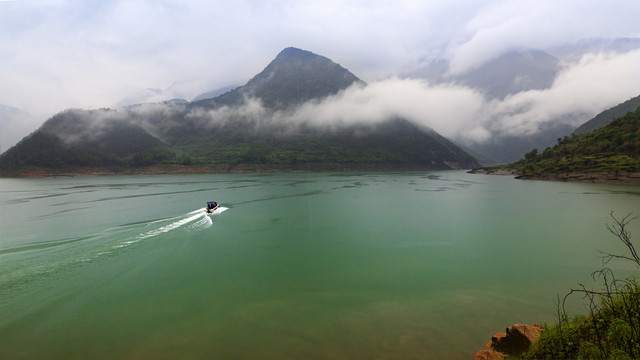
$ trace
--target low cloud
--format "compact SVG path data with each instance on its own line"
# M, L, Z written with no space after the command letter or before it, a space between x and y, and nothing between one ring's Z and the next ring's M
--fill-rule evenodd
M607 2L568 0L560 2L553 0L527 1L497 1L485 4L476 14L464 24L466 39L463 35L453 39L447 46L448 59L450 60L452 74L462 74L509 50L520 48L534 48L545 49L592 38L613 38L623 36L637 36L638 32L635 19L634 5L625 0L614 0Z
M92 132L99 133L104 122L125 119L134 122L159 138L172 126L179 125L183 118L197 125L212 129L235 119L249 119L256 125L255 130L260 132L260 126L277 124L284 131L297 129L296 125L305 124L333 129L352 124L373 125L392 118L404 118L421 126L431 128L444 136L466 145L491 141L507 136L530 136L553 124L562 123L577 126L589 120L599 112L640 94L640 50L624 53L596 53L586 55L574 64L565 64L550 89L525 91L499 99L487 99L480 90L453 83L431 83L425 80L392 78L371 83L367 85L356 84L335 95L319 100L311 101L294 108L282 111L275 111L264 107L258 98L245 98L242 106L223 106L212 110L171 103L144 104L117 111L99 110L84 112Z
M355 85L337 95L329 97L320 102L310 102L303 105L290 115L295 121L305 121L313 124L336 127L344 124L363 123L376 123L393 118L404 118L420 125L432 128L443 135L449 137L459 137L461 128L474 128L474 119L481 110L484 102L482 95L478 91L468 88L450 84L433 85L423 80L393 78L370 84L366 86Z
M640 94L640 49L626 54L605 53L585 55L579 63L565 68L557 77L551 89L526 91L509 96L502 101L495 101L487 104L488 112L483 120L485 127L496 136L508 135L525 136L535 134L542 124L561 120L573 126L578 126L587 121L600 112Z
M506 136L530 136L551 124L558 122L576 127L589 120L599 112L640 94L640 50L626 53L602 53L585 55L577 64L565 64L550 89L525 91L500 99L488 100L476 89L454 84L433 84L423 80L393 78L372 83L366 86L356 85L323 100L305 103L293 111L273 114L274 119L295 123L304 122L321 126L337 127L350 124L374 124L395 117L405 118L417 124L431 128L445 136L465 144L480 143ZM245 113L266 114L254 101Z

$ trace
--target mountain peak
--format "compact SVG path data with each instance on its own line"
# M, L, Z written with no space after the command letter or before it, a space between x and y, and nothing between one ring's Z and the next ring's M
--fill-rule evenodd
M311 52L293 47L288 47L281 51L274 60L269 63L265 69L254 77L244 86L239 89L242 93L260 98L265 106L279 108L302 103L309 100L321 98L338 93L355 83L363 83L360 79L343 67L329 59Z
M284 49L276 56L276 59L280 58L301 57L313 58L314 57L319 57L323 58L323 56L317 55L312 52L293 47L288 47Z
M245 98L255 98L260 100L265 107L275 109L282 109L300 104L313 99L321 99L339 92L356 83L361 84L366 84L346 69L328 58L309 51L293 47L287 47L280 52L267 66L244 85L215 98L206 101L211 105L222 105L233 106L241 104Z

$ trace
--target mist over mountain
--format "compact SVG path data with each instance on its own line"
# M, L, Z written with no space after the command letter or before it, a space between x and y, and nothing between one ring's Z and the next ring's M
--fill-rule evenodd
M486 165L514 162L532 148L542 149L554 144L557 139L565 136L600 112L638 93L637 83L640 79L640 39L613 39L587 41L569 44L565 47L544 50L513 47L486 61L454 71L449 60L441 59L425 61L415 70L406 72L403 77L393 77L366 83L344 68L325 57L295 48L285 48L261 71L240 87L223 89L187 102L183 100L139 104L116 110L117 116L123 118L156 138L177 157L209 156L204 146L198 147L189 144L215 138L219 141L226 137L247 141L266 141L268 134L279 138L320 129L326 133L349 127L372 130L390 119L405 119L419 131L432 130L461 146Z
M600 113L592 119L586 122L574 130L573 133L577 135L581 134L585 134L602 127L614 120L624 115L629 112L635 112L640 106L640 95L639 95Z
M419 69L405 76L424 78L435 83L444 83L451 82L461 84L476 89L484 94L489 99L503 99L508 95L524 91L539 89L547 89L551 87L560 69L559 59L541 50L535 49L517 49L508 51L462 74L450 74L449 63L445 60L439 59L428 62Z
M0 154L8 149L29 133L35 130L33 115L24 110L14 107L0 104Z
M628 38L592 38L586 39L576 42L564 44L561 46L555 46L548 49L547 52L565 62L574 61L579 61L580 58L586 54L593 53L602 53L606 52L623 53L634 51L640 48L640 38Z
M36 168L52 171L76 171L81 168L128 168L153 165L198 165L221 171L235 168L254 169L264 167L283 170L323 168L412 169L436 169L467 168L477 166L475 159L431 129L391 114L373 119L362 118L358 121L347 121L336 113L332 121L319 120L312 108L319 105L326 109L333 100L343 97L345 92L366 87L355 75L327 58L300 49L286 48L269 65L246 84L217 97L191 103L178 101L130 106L125 109L69 110L57 114L0 158L0 169L3 174L16 174ZM320 117L328 115L319 111Z
M208 91L198 95L191 100L193 102L209 99L215 98L228 92L238 87L238 86L234 85L230 85L228 86L224 86L224 87Z
M438 58L424 61L417 70L406 73L409 78L424 78L434 87L443 87L450 84L476 91L481 97L472 106L477 109L473 121L452 120L457 124L457 132L447 132L435 124L428 124L461 144L485 164L509 163L517 160L532 148L543 149L554 144L557 138L569 135L576 128L600 112L638 92L637 84L630 80L640 78L640 73L634 63L640 61L640 38L619 38L615 39L589 39L550 48L546 50L517 48L506 51L478 65L453 72L450 61Z
M640 108L622 115L604 125L590 132L559 138L554 146L545 148L542 152L534 149L526 153L523 159L514 163L490 168L473 169L473 173L501 173L518 174L518 178L531 179L542 179L564 181L577 181L619 183L640 183Z

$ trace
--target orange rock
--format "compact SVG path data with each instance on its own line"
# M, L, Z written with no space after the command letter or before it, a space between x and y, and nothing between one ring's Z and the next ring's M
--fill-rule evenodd
M479 350L481 351L477 351L474 355L474 360L501 360L505 358L505 355L501 353L494 350Z
M530 325L524 324L515 324L506 329L506 336L495 336L503 333L498 333L492 337L492 349L508 354L520 354L528 350L529 346L538 339L542 330L539 324Z
M490 347L495 349L496 347L500 346L500 345L505 337L506 337L506 333L502 332L497 332L499 333L495 333L491 338L491 343Z

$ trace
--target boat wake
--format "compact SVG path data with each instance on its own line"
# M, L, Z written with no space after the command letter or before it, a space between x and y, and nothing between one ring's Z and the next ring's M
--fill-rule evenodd
M34 279L71 269L83 264L95 261L99 259L116 255L130 246L145 240L182 228L182 231L195 232L204 230L211 227L213 223L212 217L229 209L225 207L220 207L211 214L207 214L204 207L176 217L126 224L97 233L77 238L66 239L44 243L32 244L16 248L1 250L0 254L3 258L3 271L0 275L0 296L3 290L19 284L25 284Z
M225 207L220 207L210 214L206 213L205 208L201 208L190 212L184 216L161 220L156 221L159 222L174 221L159 228L148 231L137 236L137 240L141 240L156 236L179 228L188 225L186 229L190 231L196 231L205 229L212 226L212 220L210 215L220 214L229 209Z

